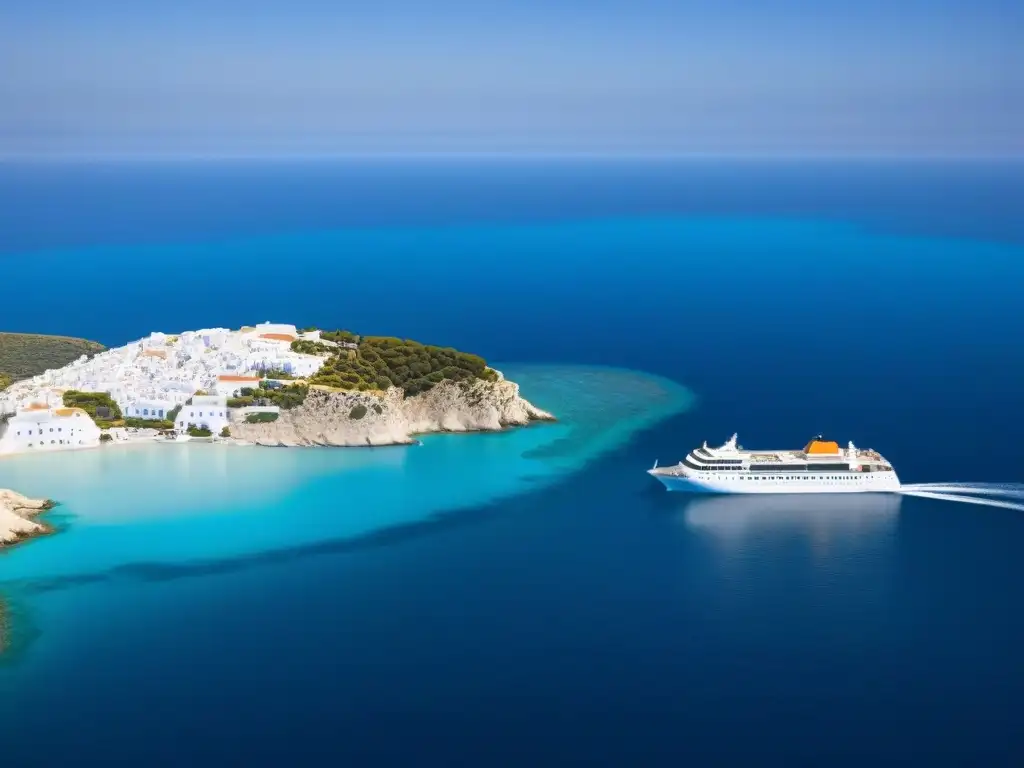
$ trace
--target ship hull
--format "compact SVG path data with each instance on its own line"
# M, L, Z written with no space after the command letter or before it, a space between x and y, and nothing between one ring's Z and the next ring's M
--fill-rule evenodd
M801 494L894 493L900 491L900 481L894 472L859 473L848 473L832 475L838 479L818 479L814 476L794 476L783 479L771 479L747 476L745 480L740 473L724 478L696 477L692 475L660 473L656 470L648 470L650 474L660 481L668 491L713 494Z

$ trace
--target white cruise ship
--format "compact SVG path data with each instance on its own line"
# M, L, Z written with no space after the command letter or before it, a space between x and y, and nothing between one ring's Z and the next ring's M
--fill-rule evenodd
M654 467L647 471L672 491L723 493L815 493L894 492L900 491L900 482L890 463L874 450L857 449L851 441L843 451L836 442L828 441L819 436L809 441L802 450L746 450L736 444L738 436L734 436L719 448L709 448L706 442L675 466Z

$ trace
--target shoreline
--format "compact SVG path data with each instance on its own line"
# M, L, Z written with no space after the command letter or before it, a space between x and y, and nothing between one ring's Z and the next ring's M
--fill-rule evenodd
M55 533L57 528L42 517L58 505L53 499L33 499L8 489L0 489L0 554L28 541Z

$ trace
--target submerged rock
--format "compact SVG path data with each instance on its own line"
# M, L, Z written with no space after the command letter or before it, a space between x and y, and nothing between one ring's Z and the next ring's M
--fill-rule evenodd
M513 426L522 426L537 421L553 421L554 416L536 407L520 396L518 384L503 378L497 381L441 382L428 391L408 398L401 388L393 387L382 393L311 390L302 405L290 410L282 410L277 421L251 424L239 419L231 425L231 437L245 442L270 446L355 446L409 444L415 442L413 435L438 432L496 431Z
M32 499L10 490L0 488L0 547L34 536L50 532L50 527L31 518L55 506L52 501Z

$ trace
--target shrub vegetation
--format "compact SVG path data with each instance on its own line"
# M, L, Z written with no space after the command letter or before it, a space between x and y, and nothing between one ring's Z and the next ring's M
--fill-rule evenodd
M358 349L336 350L317 373L309 379L310 383L339 389L360 391L383 390L395 386L402 388L407 397L427 391L442 381L497 380L497 374L489 368L482 357L449 348L422 344L418 342L390 337L359 337L346 331L321 334L326 338L339 334L347 334L358 341Z
M174 428L174 421L171 419L146 419L130 417L124 419L124 426L130 428L148 428L160 430L169 430Z
M245 419L246 423L254 424L261 423L268 423L276 421L279 417L279 413L273 412L254 412L246 415Z
M308 393L308 385L301 383L281 386L277 388L269 388L264 386L265 382L261 381L260 386L255 393L255 399L264 401L268 404L275 405L284 410L288 410L297 407L303 403Z
M104 346L96 342L78 338L32 334L12 333L0 333L0 389L4 388L3 381L4 377L12 381L28 378L42 373L49 369L61 368L76 360L83 354L92 355L105 350Z
M288 380L296 378L290 373L281 369L268 369L261 372L261 377L267 379L279 379Z
M86 392L75 390L66 390L63 395L63 402L66 407L77 407L83 410L102 428L108 428L112 426L118 426L122 419L122 413L119 407L108 393L98 392ZM106 409L104 415L98 415L98 409Z
M332 354L336 349L332 346L316 341L299 339L291 343L291 349L298 353L316 355L323 355Z
M321 331L321 338L330 341L338 343L359 343L361 336L347 330L336 330L334 331Z

